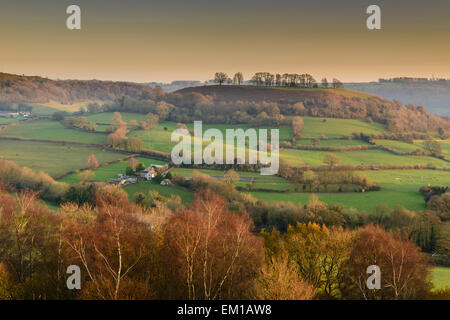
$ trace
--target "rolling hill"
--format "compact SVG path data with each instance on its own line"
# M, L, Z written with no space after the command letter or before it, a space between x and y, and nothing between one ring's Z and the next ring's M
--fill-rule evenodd
M53 80L37 76L23 76L4 73L0 73L0 100L15 102L44 103L55 102L61 104L71 104L83 101L110 101L125 96L136 97L140 95L142 91L147 90L152 87L145 84L134 83L130 82L121 82L90 80Z
M195 93L199 93L203 95L207 95L214 96L215 100L227 102L239 101L243 101L260 102L258 101L274 102L282 104L290 104L311 99L347 99L357 98L364 99L375 97L375 95L349 90L342 88L337 89L303 88L279 87L238 86L218 85L212 86L203 86L184 88L175 92L180 94Z

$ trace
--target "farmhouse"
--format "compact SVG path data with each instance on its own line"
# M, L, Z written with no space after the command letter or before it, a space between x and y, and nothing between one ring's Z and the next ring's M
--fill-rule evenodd
M141 178L145 180L151 180L156 177L157 173L158 173L157 170L163 170L165 166L161 165L151 164L149 167L139 172L138 173L140 177ZM162 173L163 175L165 174L163 173Z
M147 180L151 180L155 177L157 173L156 171L153 167L149 167L139 172L139 175L142 179Z

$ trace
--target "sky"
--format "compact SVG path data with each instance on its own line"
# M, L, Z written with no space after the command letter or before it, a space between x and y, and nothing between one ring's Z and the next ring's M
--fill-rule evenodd
M290 73L310 73L317 79L335 77L345 82L368 81L398 76L450 78L450 0L391 0L387 1L365 0L275 0L147 0L83 0L0 0L0 72L43 76L56 79L86 79L119 80L142 82L169 82L173 80L212 80L214 72L221 71L231 75L240 70L248 80L255 72ZM366 7L375 3L381 7L381 30L368 30L366 26ZM81 7L81 30L67 30L66 25L66 9L71 3Z

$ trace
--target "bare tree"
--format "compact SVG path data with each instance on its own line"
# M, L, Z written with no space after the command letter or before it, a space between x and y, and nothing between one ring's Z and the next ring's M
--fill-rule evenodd
M215 72L215 76L214 81L220 85L222 85L226 80L227 82L228 76L226 73L221 72L217 72L216 74Z
M236 84L240 85L244 80L243 75L241 72L237 72L234 76L233 79L233 83Z

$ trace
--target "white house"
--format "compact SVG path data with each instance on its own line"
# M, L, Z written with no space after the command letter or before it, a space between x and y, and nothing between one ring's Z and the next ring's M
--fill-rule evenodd
M157 174L156 170L152 167L149 167L139 172L140 177L146 180L152 180Z

